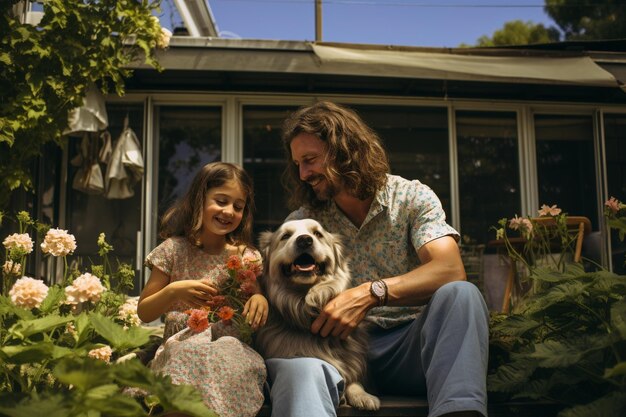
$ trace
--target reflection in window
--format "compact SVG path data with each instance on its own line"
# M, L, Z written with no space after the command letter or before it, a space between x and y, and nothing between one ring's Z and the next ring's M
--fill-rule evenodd
M516 114L512 112L491 112L457 111L456 115L457 131L458 166L461 232L464 238L482 244L494 239L495 235L491 228L502 218L520 214L520 189L518 143L516 120Z
M570 215L587 216L591 221L594 229L597 229L597 197L595 173L593 131L592 117L588 116L535 115L536 150L539 204L557 205Z
M284 120L296 107L245 106L243 110L243 166L252 177L254 181L256 212L254 216L254 231L256 236L260 231L274 230L282 223L289 212L286 205L286 196L281 181L282 174L286 166L286 162L281 139L281 128Z
M408 179L416 179L432 188L440 199L450 222L450 178L447 109L443 108L392 106L380 106L350 105L379 136L387 152L392 173Z
M622 202L626 202L626 115L622 114L607 114L604 118L606 163L608 190L609 196L613 196ZM613 271L621 275L626 274L626 266L624 262L626 254L626 242L620 242L617 230L611 231L611 252Z
M133 189L134 195L128 198L107 198L101 194L95 195L74 189L72 185L85 161L79 154L81 149L81 138L72 137L68 139L68 151L70 163L68 167L67 221L67 230L76 237L77 247L73 258L82 261L85 269L91 262L99 263L97 240L101 232L106 233L106 239L114 248L113 257L135 266L137 232L141 230L141 182L134 184ZM123 130L125 117L128 117L128 125L135 133L141 147L143 135L143 105L115 104L107 104L108 130L111 136L114 150ZM93 135L90 139L89 158L97 160L102 144L93 142L99 135ZM105 178L108 165L100 162L101 173ZM140 288L136 280L135 293Z
M159 146L158 201L158 211L160 216L178 199L184 196L193 178L202 166L208 163L221 160L221 107L168 107L164 106L159 108L159 129L158 142Z

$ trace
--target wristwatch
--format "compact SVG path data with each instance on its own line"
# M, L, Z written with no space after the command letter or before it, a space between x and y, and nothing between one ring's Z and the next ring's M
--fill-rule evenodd
M378 299L378 306L383 306L387 304L388 289L386 283L382 280L371 281L370 290L371 294Z

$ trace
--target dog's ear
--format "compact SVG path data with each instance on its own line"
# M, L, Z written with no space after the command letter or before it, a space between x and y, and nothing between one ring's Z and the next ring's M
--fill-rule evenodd
M261 253L264 259L267 259L269 248L273 234L273 232L269 231L264 231L266 232L261 232L259 236L259 242L258 246Z

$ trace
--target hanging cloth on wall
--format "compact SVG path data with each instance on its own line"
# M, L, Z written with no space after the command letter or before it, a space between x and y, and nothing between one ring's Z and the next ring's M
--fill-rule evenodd
M98 139L98 135L93 133L83 132L83 136L81 141L79 154L80 158L75 158L77 162L80 161L80 167L74 177L72 185L73 188L88 194L101 194L105 191L105 186L101 169L98 160L100 142Z
M124 128L120 136L114 146L112 152L105 176L106 186L106 190L105 197L112 199L123 199L132 197L134 193L133 187L141 180L144 170L144 165L141 147L135 133L128 125L128 116L126 116L124 122Z
M108 119L104 97L96 85L92 84L87 90L85 97L83 99L83 105L70 111L68 115L68 126L63 134L71 136L81 137L82 132L96 132L108 128Z

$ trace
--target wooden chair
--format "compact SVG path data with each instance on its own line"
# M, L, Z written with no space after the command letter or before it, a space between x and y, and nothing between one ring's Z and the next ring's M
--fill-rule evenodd
M568 216L566 223L567 227L576 237L576 241L573 254L573 261L577 263L581 261L582 251L582 244L585 236L591 234L591 222L587 217L581 216ZM511 295L515 284L517 273L516 263L514 259L510 259L509 269L503 299L501 311L505 313L509 313ZM548 227L555 227L556 223L554 217L539 217L530 219L535 223ZM527 241L524 237L515 238L509 238L511 245L520 252ZM495 247L504 246L504 240L495 240L489 242L489 246ZM560 246L560 242L554 242L554 247L555 251L561 250Z

